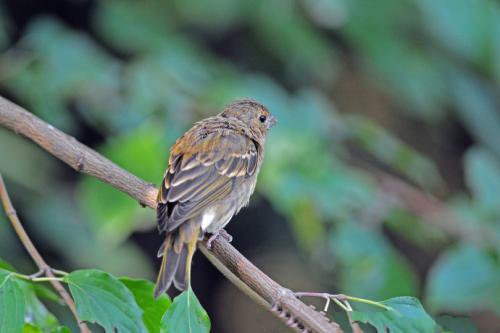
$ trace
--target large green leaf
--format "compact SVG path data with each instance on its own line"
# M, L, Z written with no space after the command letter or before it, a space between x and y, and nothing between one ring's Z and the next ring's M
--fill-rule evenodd
M350 312L351 320L369 324L376 328L377 332L406 333L433 333L438 331L438 326L434 320L427 314L418 300L412 297L397 297L380 302L389 308L387 310L379 309L374 307L362 312L356 311Z
M131 333L143 333L147 332L142 320L142 311L137 304L132 294L118 279L107 273L96 270L80 270L71 273L63 278L68 284L72 295L75 301L79 317L83 320L101 325L107 333L114 333L116 329L120 333L130 332Z
M58 325L58 321L54 315L48 311L44 304L39 301L38 297L41 296L56 302L60 301L59 296L44 286L39 284L35 284L22 280L16 280L17 285L21 288L24 299L25 312L24 313L24 321L28 324L32 324L33 327L38 327L45 330L49 330L54 328ZM14 271L14 269L11 265L0 259L0 270L9 271ZM24 327L24 330L33 329Z
M25 281L18 281L22 289L24 294L26 307L25 310L25 322L37 327L45 331L49 330L54 329L60 324L54 315L48 311L44 304L37 298L37 292L44 289L36 289L37 286Z
M1 269L0 270L0 332L19 333L22 331L24 322L25 307L26 307L22 288L11 272Z
M157 299L154 298L154 284L146 280L138 280L127 278L120 278L120 280L132 293L138 305L143 311L143 319L146 327L149 333L160 333L161 320L165 312L171 304L170 298L165 294Z
M163 317L161 331L163 333L174 333L178 332L189 333L206 333L210 331L211 324L208 315L199 302L192 289L189 288L175 298L173 302Z
M463 245L463 246L447 251L436 263L429 274L426 299L428 304L435 310L444 310L462 312L467 313L472 311L487 310L492 310L500 314L500 304L498 301L500 298L500 265L487 253L476 247Z

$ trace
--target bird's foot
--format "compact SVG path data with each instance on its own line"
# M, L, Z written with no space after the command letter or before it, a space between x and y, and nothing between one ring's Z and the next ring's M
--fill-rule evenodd
M230 243L233 239L234 238L223 229L220 229L209 237L207 241L207 247L210 251L212 247L212 242L219 237L219 236L224 238L224 239Z

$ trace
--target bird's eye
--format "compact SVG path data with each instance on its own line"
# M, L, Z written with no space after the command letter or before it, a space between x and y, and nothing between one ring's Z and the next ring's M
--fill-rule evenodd
M260 115L259 119L261 123L264 123L266 121L267 117L264 115Z

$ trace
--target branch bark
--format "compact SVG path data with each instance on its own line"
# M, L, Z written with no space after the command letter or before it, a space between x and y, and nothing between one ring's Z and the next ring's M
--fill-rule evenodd
M157 190L155 186L146 182L118 166L93 150L79 142L74 138L48 124L19 106L0 96L0 125L9 129L30 139L77 171L93 176L127 194L138 201L142 205L155 209ZM335 333L343 332L339 326L295 297L291 291L283 287L274 281L256 267L240 253L227 241L220 237L212 242L212 250L207 250L205 243L199 243L202 252L213 262L219 262L215 265L226 276L231 275L230 279L237 287L254 300L268 309L273 309L276 316L287 318L287 324L302 332Z
M1 201L7 216L20 240L41 272L42 272L48 277L55 278L51 267L47 264L34 245L19 219L8 194L2 175L0 173L0 201ZM60 295L68 306L76 319L81 333L91 333L91 332L85 323L81 321L77 313L75 303L69 294L59 281L49 281Z

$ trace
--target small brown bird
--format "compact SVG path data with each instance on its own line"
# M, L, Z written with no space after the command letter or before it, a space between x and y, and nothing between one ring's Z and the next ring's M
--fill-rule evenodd
M222 232L228 238L232 238L222 229L241 208L247 205L255 188L257 176L263 160L267 131L277 122L264 106L254 100L244 99L231 103L219 114L196 123L193 127L177 140L170 151L169 164L157 197L157 217L160 233L166 232L166 238L158 253L163 258L155 290L156 298L168 290L172 282L177 289L184 290L190 283L191 261L198 241L207 233L212 235L209 240L209 244Z

